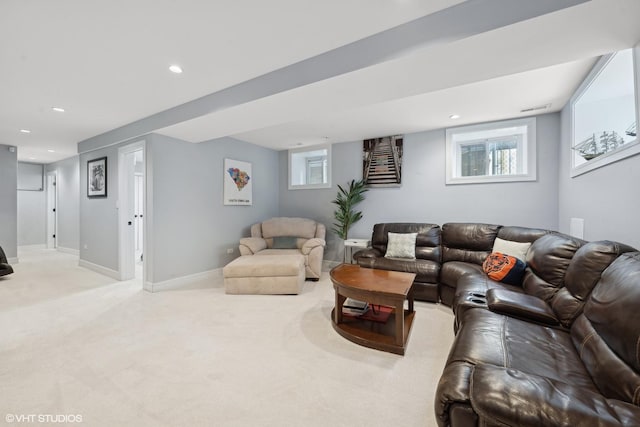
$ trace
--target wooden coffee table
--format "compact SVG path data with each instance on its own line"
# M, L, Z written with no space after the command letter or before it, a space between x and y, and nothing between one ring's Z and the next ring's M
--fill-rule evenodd
M414 317L414 301L411 290L415 274L402 272L363 268L357 265L341 264L331 270L330 275L335 291L335 306L332 312L332 321L334 329L345 338L358 344L372 348L397 354L404 355L406 346ZM349 316L343 316L342 306L347 297L377 305L383 305L395 308L386 323L382 323ZM408 300L408 310L404 309L404 300Z

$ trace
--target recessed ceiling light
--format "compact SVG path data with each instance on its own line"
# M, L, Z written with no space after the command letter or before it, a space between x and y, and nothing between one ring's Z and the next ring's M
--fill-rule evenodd
M453 114L448 117L451 119L459 119L461 116L457 114Z
M31 133L31 131L27 129L20 129L20 132L23 133L27 134Z
M174 73L179 74L183 72L182 68L178 65L171 65L169 68L170 71Z
M52 107L52 110L58 112L65 112L65 109L60 107Z
M51 153L54 153L56 151L51 149L50 149L46 150Z

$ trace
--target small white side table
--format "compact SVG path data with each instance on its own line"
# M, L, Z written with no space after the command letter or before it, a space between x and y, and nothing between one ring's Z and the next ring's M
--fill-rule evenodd
M354 248L365 248L369 247L370 243L370 239L354 239L349 239L344 241L345 252L344 253L344 260L346 264L348 258L348 262L353 264L353 252ZM347 247L349 250L348 252L349 256L347 259Z

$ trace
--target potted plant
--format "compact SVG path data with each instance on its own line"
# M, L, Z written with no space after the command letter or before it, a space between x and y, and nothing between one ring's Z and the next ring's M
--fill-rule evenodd
M338 191L336 199L331 202L337 205L337 208L334 212L334 218L336 222L333 225L333 230L342 240L348 240L348 233L351 226L362 218L362 212L353 209L356 205L364 200L364 193L369 190L365 185L364 180L351 180L348 187L344 188L338 184Z

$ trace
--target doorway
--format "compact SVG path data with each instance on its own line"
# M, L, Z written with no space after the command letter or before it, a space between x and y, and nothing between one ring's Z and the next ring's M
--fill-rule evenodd
M46 221L46 247L49 249L55 249L57 246L57 188L56 186L57 176L56 172L49 172L46 176L46 188L47 192L46 199L46 208L47 214Z
M120 280L140 279L144 284L145 276L145 268L144 239L145 221L144 215L145 207L145 148L144 141L141 141L119 148L119 164L118 168L119 184L118 216L119 220L119 258Z

